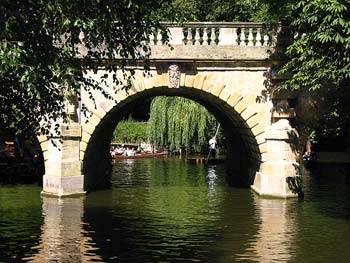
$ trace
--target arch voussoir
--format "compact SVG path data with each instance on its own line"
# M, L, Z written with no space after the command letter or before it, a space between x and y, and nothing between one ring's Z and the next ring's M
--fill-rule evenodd
M193 86L195 88L201 90L203 89L203 86L207 78L207 77L206 73L198 73L195 78Z

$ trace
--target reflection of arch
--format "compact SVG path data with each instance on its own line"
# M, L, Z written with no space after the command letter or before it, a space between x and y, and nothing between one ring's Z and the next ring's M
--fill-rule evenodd
M208 72L210 71L182 73L180 79L180 88L169 88L169 76L165 70L159 70L153 73L154 77L146 78L141 75L141 71L136 73L136 77L130 90L119 90L115 97L119 104L115 105L100 95L96 96L96 108L92 104L89 108L91 114L86 123L82 123L82 140L80 150L80 157L83 162L83 173L85 177L85 189L89 190L99 184L95 179L110 175L109 144L114 128L128 110L136 106L146 98L165 95L170 96L182 96L198 102L207 108L220 121L227 139L228 157L234 165L230 168L236 177L231 179L245 182L251 184L256 172L259 171L260 162L265 151L265 131L270 123L270 111L271 105L267 103L256 103L256 97L263 88L263 70L257 70L243 71L239 70L227 72ZM99 182L105 182L109 180L98 179ZM109 91L112 87L106 87Z

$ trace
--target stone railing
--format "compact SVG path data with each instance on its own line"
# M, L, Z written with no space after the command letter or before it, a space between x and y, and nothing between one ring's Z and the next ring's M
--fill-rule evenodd
M171 24L167 24L170 37L167 44L174 45L221 45L254 46L258 47L263 46L271 46L275 45L276 32L278 31L279 26L271 27L266 26L266 24L262 23L238 22L193 22L191 23L187 23L182 26L179 26ZM149 36L149 45L164 45L163 35L159 31Z

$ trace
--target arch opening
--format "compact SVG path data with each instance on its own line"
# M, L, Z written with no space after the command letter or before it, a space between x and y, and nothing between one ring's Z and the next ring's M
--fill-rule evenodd
M226 138L226 150L227 154L226 159L227 178L230 185L244 185L248 186L252 184L254 180L255 174L260 169L261 156L256 138L248 126L246 122L238 112L226 102L215 96L210 93L197 89L183 87L172 89L161 87L156 87L144 90L129 96L111 109L101 120L91 135L85 152L83 161L84 189L86 192L109 187L112 168L110 153L110 144L114 129L130 110L138 106L147 98L159 96L173 96L184 97L193 100L205 107L217 120L221 125L224 134Z

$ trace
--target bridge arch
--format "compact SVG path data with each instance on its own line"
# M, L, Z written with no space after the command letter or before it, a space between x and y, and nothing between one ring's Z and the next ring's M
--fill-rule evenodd
M116 94L112 74L102 66L97 72L91 72L85 69L83 74L88 77L101 83L101 90L88 90L82 86L81 97L89 116L82 115L70 124L58 124L62 134L56 138L40 137L45 160L45 174L43 180L43 193L60 196L84 193L83 184L89 190L90 179L109 169L103 169L103 163L107 164L107 155L112 131L127 109L134 106L148 96L166 95L187 97L204 105L215 115L222 125L228 138L229 158L240 160L237 170L246 170L247 175L241 177L250 183L253 190L261 195L286 198L296 196L300 188L298 169L296 144L299 138L296 128L296 112L294 107L297 95L284 92L272 92L283 76L274 73L282 61L281 52L284 48L283 31L279 25L271 28L262 23L228 23L224 22L216 23L187 23L183 28L177 25L167 25L171 36L169 43L172 48L153 35L150 38L150 74L145 74L140 61L128 66L135 72L130 90L119 89ZM82 46L79 51L82 57L89 51ZM110 95L114 100L107 99L102 93ZM102 167L95 175L90 171ZM59 151L50 141L62 147ZM121 63L117 56L112 63ZM240 169L248 164L251 169ZM123 72L119 72L119 79L123 78ZM209 31L218 33L210 34L210 42L208 36Z
M131 89L127 91L120 89L114 97L118 104L100 96L89 108L91 115L82 123L82 137L80 151L80 158L83 163L84 185L84 190L91 190L97 188L104 187L110 173L110 164L109 151L112 134L117 124L129 110L135 107L147 98L158 96L179 96L191 99L206 107L217 119L222 126L227 140L227 157L231 166L228 166L229 179L234 184L243 184L249 185L253 184L255 173L259 171L264 152L266 152L265 130L270 124L270 116L271 102L258 102L257 95L263 88L263 71L254 69L247 70L235 69L228 71L199 70L182 73L179 82L179 87L172 88L166 67L154 69L151 77L144 77L141 71L135 73Z

